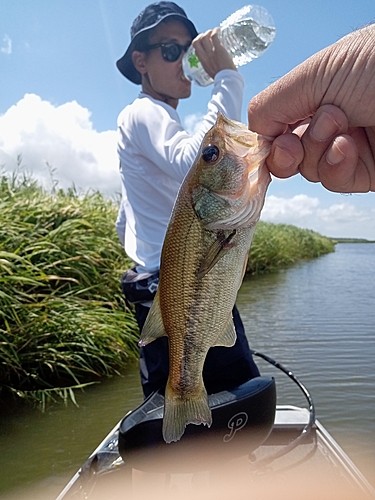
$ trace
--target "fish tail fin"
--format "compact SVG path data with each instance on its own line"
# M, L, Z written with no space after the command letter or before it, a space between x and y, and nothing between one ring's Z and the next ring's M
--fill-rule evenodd
M197 395L186 399L176 396L168 380L165 395L165 400L163 424L163 437L166 443L170 443L179 440L183 434L186 426L190 423L198 425L203 424L210 427L212 423L212 417L211 410L208 403L208 397L202 381L201 389Z

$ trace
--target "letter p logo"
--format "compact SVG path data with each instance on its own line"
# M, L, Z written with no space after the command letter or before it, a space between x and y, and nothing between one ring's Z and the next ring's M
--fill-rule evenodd
M248 416L245 412L241 412L237 414L236 414L229 420L227 425L230 430L229 434L227 434L223 437L224 442L228 442L232 440L233 439L236 432L241 429L245 426L248 420Z

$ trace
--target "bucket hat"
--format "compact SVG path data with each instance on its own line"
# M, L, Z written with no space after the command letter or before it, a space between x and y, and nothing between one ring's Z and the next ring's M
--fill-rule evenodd
M148 31L154 28L161 22L167 18L172 19L176 19L184 24L194 39L198 34L194 24L188 18L184 10L173 2L165 1L161 1L149 5L139 14L132 24L130 32L131 42L125 53L116 63L118 69L125 77L134 83L141 84L141 75L135 68L132 61L132 52L137 49L137 44L140 40L142 35Z

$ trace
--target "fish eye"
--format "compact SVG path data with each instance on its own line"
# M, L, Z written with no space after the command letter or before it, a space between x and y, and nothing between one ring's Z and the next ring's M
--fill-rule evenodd
M202 156L203 160L207 163L213 163L217 161L219 157L220 152L218 147L214 145L210 144L211 145L206 146L202 152Z

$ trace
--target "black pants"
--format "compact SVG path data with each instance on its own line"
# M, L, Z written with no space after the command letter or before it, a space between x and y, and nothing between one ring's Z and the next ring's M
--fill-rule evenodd
M253 359L245 333L243 324L236 305L233 310L233 319L238 339L233 347L214 347L209 350L204 364L203 377L208 394L214 393L233 388L255 377L261 375ZM162 337L141 348L140 357L140 369L143 392L146 397L153 392L159 389L164 389L168 380L169 366L168 341L167 337ZM149 311L148 307L136 304L135 318L141 331Z

